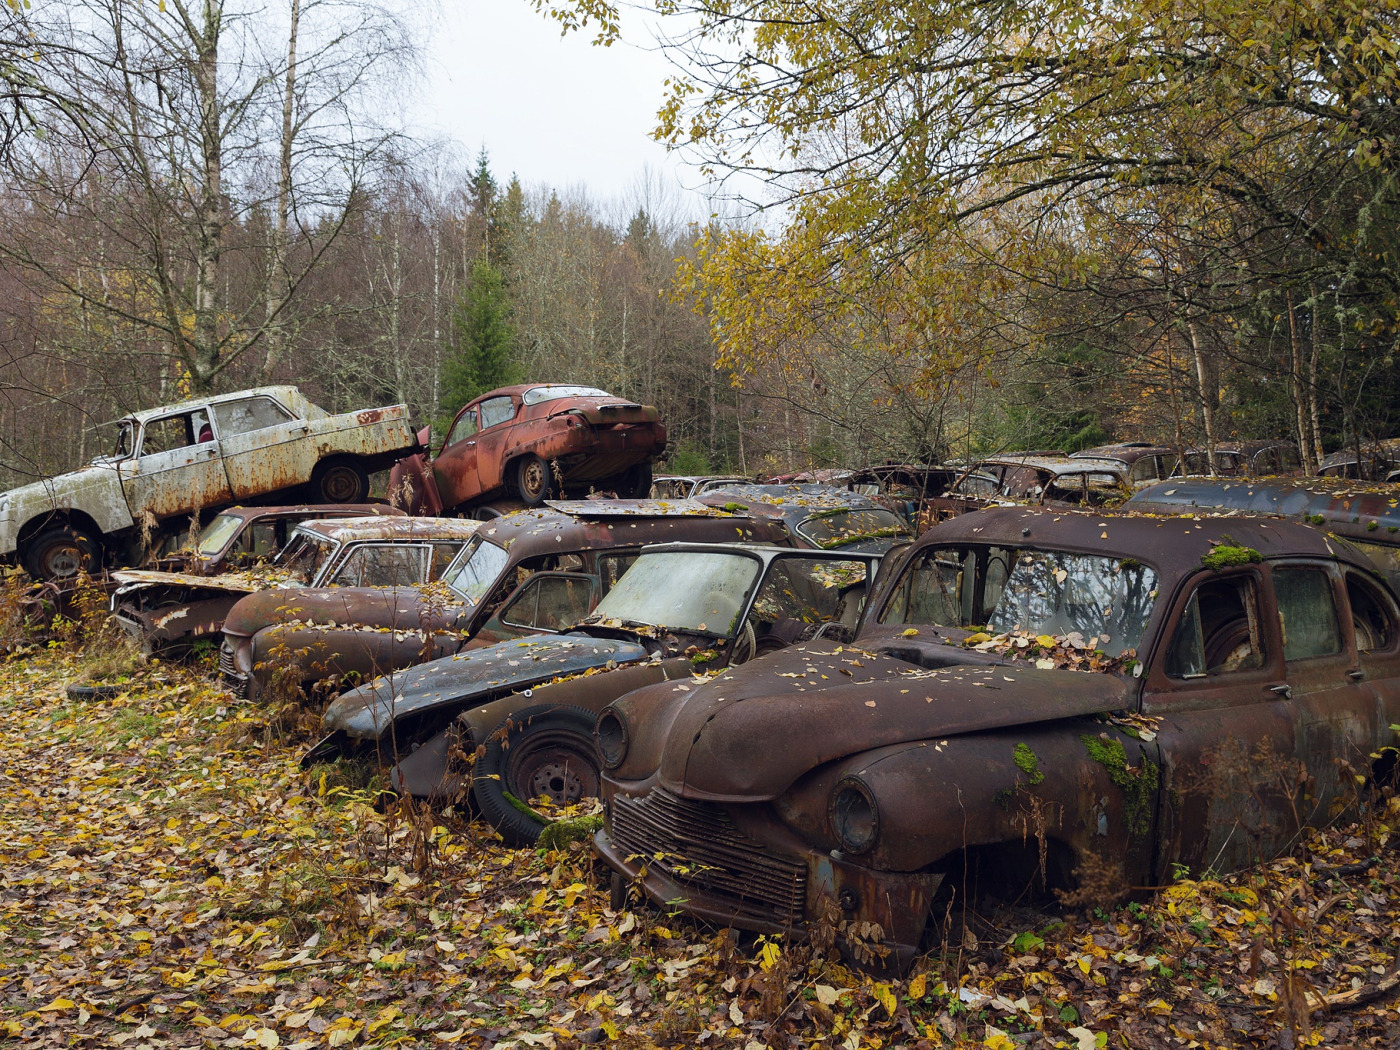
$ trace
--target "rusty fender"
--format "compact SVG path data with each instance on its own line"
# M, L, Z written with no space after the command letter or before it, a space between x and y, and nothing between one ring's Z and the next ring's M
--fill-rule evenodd
M456 631L431 627L402 629L304 624L273 624L257 632L252 639L253 672L250 678L250 696L256 699L276 672L297 667L299 681L352 678L363 681L455 652L461 638Z

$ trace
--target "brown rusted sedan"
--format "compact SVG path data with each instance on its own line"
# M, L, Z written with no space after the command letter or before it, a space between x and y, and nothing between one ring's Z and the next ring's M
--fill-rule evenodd
M392 469L389 488L416 514L474 507L496 496L516 497L527 506L538 506L553 494L573 492L583 496L591 488L629 499L647 496L652 483L652 462L666 448L666 432L654 407L640 405L593 388L555 384L533 384L496 389L467 404L457 414L436 457L429 461L425 452L406 457ZM419 440L427 445L426 431Z
M862 962L904 966L925 946L930 924L952 904L982 892L1012 897L1048 885L1094 901L1170 881L1174 870L1229 872L1296 844L1301 824L1324 819L1355 790L1352 770L1379 780L1394 775L1392 724L1400 720L1400 613L1394 594L1362 553L1315 530L1279 519L1136 517L994 508L937 525L878 581L854 647L809 643L730 671L684 695L665 685L641 688L605 708L595 730L605 765L606 824L595 840L620 897L631 883L653 900L718 923L774 933L824 923Z
M564 630L587 615L647 544L672 541L792 543L784 526L688 501L627 501L552 501L549 507L512 514L484 523L445 572L438 587L304 588L247 597L227 615L221 659L225 682L237 693L259 699L274 674L285 676L292 667L304 687L316 682L365 680L458 651L524 635Z

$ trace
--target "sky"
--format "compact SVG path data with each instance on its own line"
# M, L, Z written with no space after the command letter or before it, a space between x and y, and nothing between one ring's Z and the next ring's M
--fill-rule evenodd
M638 45L651 44L643 28L628 27L634 42L620 42L606 48L592 45L592 29L562 37L556 24L534 11L528 0L446 0L429 44L425 90L413 113L415 124L456 140L473 160L484 144L497 182L504 184L514 172L528 186L546 183L561 192L582 185L597 202L628 198L646 173L698 208L703 207L702 180L697 171L650 138L670 66L662 54Z

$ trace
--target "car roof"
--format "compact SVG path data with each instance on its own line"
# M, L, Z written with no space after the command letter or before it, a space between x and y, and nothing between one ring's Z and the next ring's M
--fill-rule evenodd
M406 515L406 511L388 504L346 504L310 505L295 505L247 506L240 505L219 510L218 514L237 517L246 521L257 518L293 516L358 517L387 516L401 517Z
M866 509L888 509L864 494L813 482L785 484L760 484L750 483L727 485L701 493L696 500L715 507L729 507L737 505L739 500L746 500L761 507L771 507L796 513L806 510L820 510L837 508Z
M1328 478L1228 478L1188 477L1158 482L1140 489L1125 504L1125 509L1180 511L1192 509L1274 515L1302 520L1321 518L1313 524L1325 524L1328 529L1351 538L1393 545L1400 543L1400 488L1391 483Z
M301 396L299 390L294 386L285 384L252 388L234 392L194 399L131 413L121 417L122 420L133 419L143 423L150 418L258 395L269 396L285 406L295 405Z
M1202 568L1202 558L1220 543L1253 548L1266 559L1283 556L1338 557L1374 572L1374 567L1362 555L1346 546L1333 544L1325 533L1285 519L1252 516L1112 514L1010 507L992 507L943 521L922 534L915 548L953 543L974 543L1061 550L1135 559L1154 565L1162 575L1181 576Z
M751 516L687 499L669 500L607 500L549 501L544 507L517 511L485 522L479 535L509 550L516 561L553 551L572 551L638 545L691 538L677 533L676 529L692 529L701 533L713 531L715 539L741 539L753 536L753 531L770 532L774 526L752 520Z
M383 516L307 521L298 526L298 531L309 532L332 542L342 543L379 540L398 541L425 540L465 540L477 532L483 523L466 519L458 519L381 515Z
M1049 457L1038 455L1029 455L1023 456L1009 455L988 458L979 462L978 467L987 464L1011 466L1026 466L1047 471L1055 475L1070 473L1103 472L1121 476L1124 471L1124 463L1116 459L1085 457Z

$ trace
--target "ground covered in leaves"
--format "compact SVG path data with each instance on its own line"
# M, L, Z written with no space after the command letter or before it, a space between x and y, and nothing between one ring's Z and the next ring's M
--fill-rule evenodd
M79 674L78 658L62 647L7 661L0 684L0 776L0 1038L25 1046L194 1047L434 1046L571 1048L583 1044L728 1047L1047 1046L1066 1047L1396 1045L1400 1038L1394 987L1400 895L1386 812L1315 838L1289 859L1219 881L1182 881L1149 899L1092 914L1005 911L972 924L904 979L869 977L797 943L732 938L650 910L612 912L584 843L559 851L507 850L486 829L453 816L399 808L378 811L367 772L335 766L304 774L297 765L303 741L282 739L254 707L234 703L206 671L151 667L115 698L70 700L64 686Z

